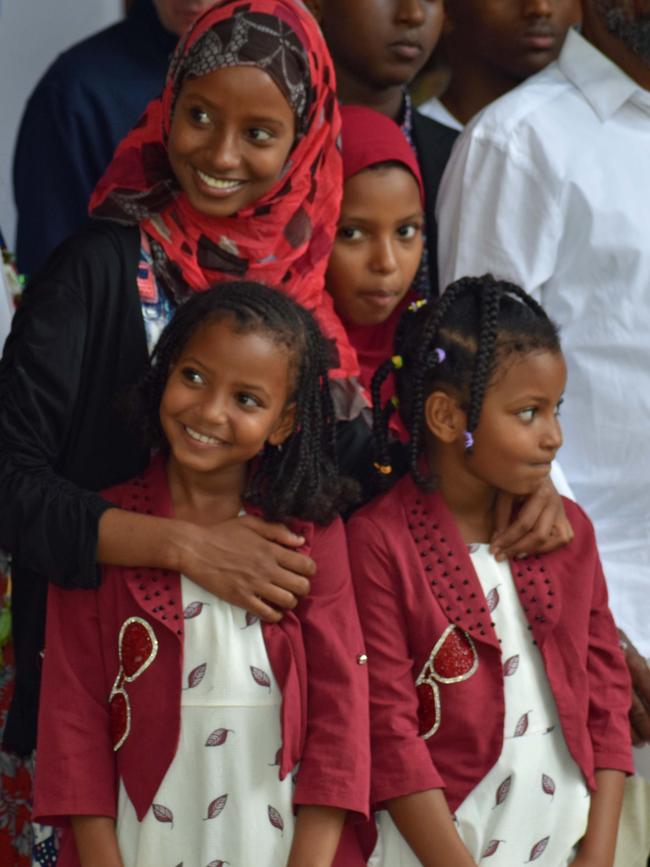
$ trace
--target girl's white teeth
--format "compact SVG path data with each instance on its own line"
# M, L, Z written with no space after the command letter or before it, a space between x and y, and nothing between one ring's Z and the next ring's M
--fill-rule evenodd
M197 169L197 174L204 183L212 188L224 190L229 189L233 189L241 185L241 181L236 180L218 179L204 173Z
M193 439L204 444L217 445L221 444L221 440L216 439L202 434L194 430L187 426L184 427L189 436Z

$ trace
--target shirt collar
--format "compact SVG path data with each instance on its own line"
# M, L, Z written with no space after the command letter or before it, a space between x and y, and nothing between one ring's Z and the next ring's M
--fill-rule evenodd
M558 66L563 73L580 91L602 121L606 121L612 116L628 101L632 101L636 105L650 112L650 94L641 87L615 64L587 40L575 31L570 29L558 60Z

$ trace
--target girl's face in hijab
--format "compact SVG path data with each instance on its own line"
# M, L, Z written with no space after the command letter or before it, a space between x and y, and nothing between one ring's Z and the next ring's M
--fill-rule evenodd
M292 109L273 79L265 71L253 66L223 67L206 75L186 80L182 85L174 110L168 144L169 161L179 184L196 210L208 216L219 217L230 216L260 199L280 178L295 139L295 117Z

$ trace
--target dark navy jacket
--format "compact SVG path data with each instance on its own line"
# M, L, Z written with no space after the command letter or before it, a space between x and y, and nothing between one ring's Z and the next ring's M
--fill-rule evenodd
M16 252L19 269L30 275L40 266L59 243L82 226L86 220L88 200L99 178L107 166L117 144L137 121L149 101L160 93L176 37L162 28L151 0L135 0L126 19L75 45L59 56L42 77L28 101L19 131L14 159L14 189L18 215Z

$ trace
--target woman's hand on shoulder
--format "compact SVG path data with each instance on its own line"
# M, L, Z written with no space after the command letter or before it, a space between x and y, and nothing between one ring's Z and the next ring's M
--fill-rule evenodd
M304 544L304 540L279 523L269 523L260 518L246 515L209 527L204 527L183 523L175 528L173 543L178 555L177 570L216 596L249 612L267 622L278 622L282 617L282 609L292 609L310 589L309 577L313 575L316 567L311 559L295 550Z
M495 531L491 543L491 550L497 560L524 556L535 553L543 553L555 550L567 544L573 539L574 533L565 511L562 499L551 480L547 479L537 490L523 501L515 519L512 520L513 507L519 502L513 495L502 492L498 496L496 506Z

